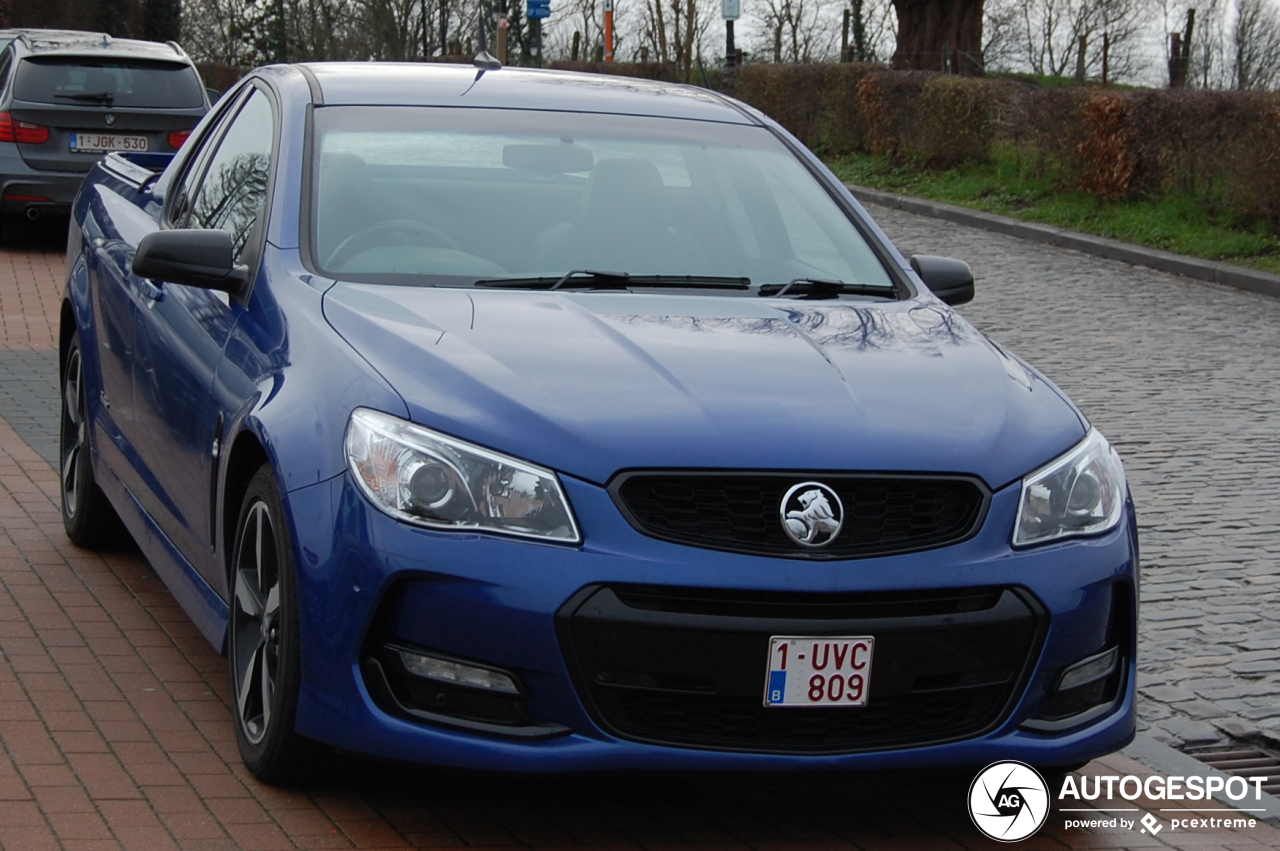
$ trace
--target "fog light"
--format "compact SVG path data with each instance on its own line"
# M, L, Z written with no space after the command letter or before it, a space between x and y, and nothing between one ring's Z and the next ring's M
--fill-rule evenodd
M1062 675L1056 690L1062 692L1085 685L1106 677L1114 672L1118 657L1118 646L1080 661L1066 669Z
M412 674L429 680L485 690L492 692L519 695L520 689L509 675L498 671L425 655L400 648L394 648L398 653L406 671Z

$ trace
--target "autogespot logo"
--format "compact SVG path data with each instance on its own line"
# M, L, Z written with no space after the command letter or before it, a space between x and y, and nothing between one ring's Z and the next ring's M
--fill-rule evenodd
M1003 842L1016 842L1033 835L1046 821L1050 808L1050 795L1043 777L1033 768L1023 763L1014 761L1003 761L989 765L978 774L970 788L968 802L969 812L976 827L989 838Z

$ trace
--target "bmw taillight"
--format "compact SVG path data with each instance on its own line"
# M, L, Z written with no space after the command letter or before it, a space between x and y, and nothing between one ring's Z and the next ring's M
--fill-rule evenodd
M189 129L185 130L180 130L169 132L168 139L169 146L175 150L180 149L190 136L192 131Z
M34 144L43 144L50 139L50 131L48 127L20 120L14 120L10 113L0 111L0 142L12 142Z

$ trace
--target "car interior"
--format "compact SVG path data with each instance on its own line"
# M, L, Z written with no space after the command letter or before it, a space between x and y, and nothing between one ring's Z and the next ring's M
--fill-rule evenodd
M640 275L715 275L785 282L800 276L891 285L890 279L870 249L814 180L807 193L794 191L784 176L771 175L749 156L694 145L666 146L660 156L629 152L617 145L508 143L479 165L437 165L397 161L366 139L366 150L358 153L336 145L323 147L316 173L314 251L317 266L328 273L362 280L413 283L404 276L453 278L558 277L571 270L599 270Z

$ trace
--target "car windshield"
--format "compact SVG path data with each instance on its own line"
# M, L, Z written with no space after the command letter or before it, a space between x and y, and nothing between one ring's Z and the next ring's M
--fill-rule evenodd
M769 130L756 126L664 118L522 110L408 107L326 107L315 110L312 238L314 265L325 273L348 280L417 285L567 287L663 286L680 277L686 285L726 291L773 284L773 294L792 281L792 294L837 290L893 296L893 281L854 223L810 172Z
M103 59L57 57L25 59L19 66L15 82L14 97L19 100L40 103L95 105L115 107L177 108L197 108L204 104L203 87L193 67L183 64Z

